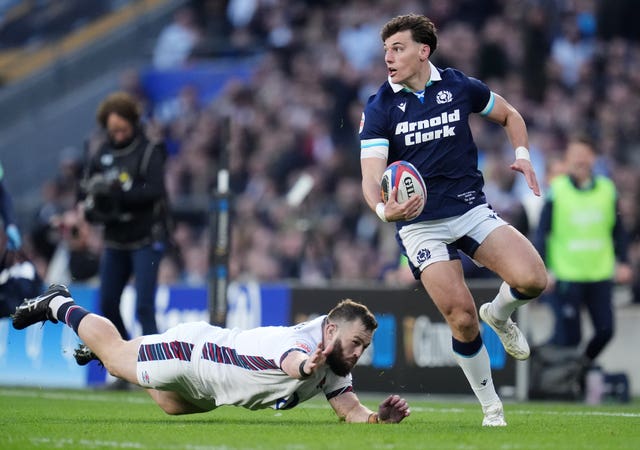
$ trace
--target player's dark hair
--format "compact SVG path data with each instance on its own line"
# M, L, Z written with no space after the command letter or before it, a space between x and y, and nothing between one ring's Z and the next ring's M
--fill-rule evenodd
M133 96L125 92L116 92L106 97L99 106L97 110L96 117L97 122L104 128L106 128L108 118L110 114L114 113L128 121L131 125L136 126L140 119L140 106Z
M359 318L367 330L373 331L379 326L373 314L366 306L350 299L344 299L333 308L328 314L328 319L333 322L338 322L342 321L347 322L353 322Z
M389 37L399 32L411 30L412 39L416 42L428 45L430 48L430 55L433 55L437 47L437 32L435 24L431 20L425 16L416 14L408 14L395 17L385 24L382 29L381 34L382 42L386 41Z

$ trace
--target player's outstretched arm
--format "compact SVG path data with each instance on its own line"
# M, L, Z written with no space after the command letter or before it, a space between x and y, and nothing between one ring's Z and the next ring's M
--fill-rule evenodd
M309 377L317 370L325 364L327 355L331 353L336 339L334 339L325 345L321 342L317 347L314 352L310 355L297 351L293 351L288 354L282 362L281 367L283 371L293 378L300 379Z
M499 95L494 93L495 102L491 112L485 117L488 119L503 126L508 138L514 149L520 149L520 153L516 150L515 161L511 164L510 168L523 174L529 187L536 196L540 196L540 190L536 175L529 159L528 148L528 134L526 124L519 112L508 102L504 98Z
M361 404L355 393L351 392L347 392L328 400L338 416L347 422L354 423L398 423L410 415L410 409L406 400L396 395L390 395L379 405L378 412L372 411Z

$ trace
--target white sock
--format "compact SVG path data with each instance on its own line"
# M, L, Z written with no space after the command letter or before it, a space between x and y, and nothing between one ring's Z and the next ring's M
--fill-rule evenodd
M55 297L50 301L49 306L50 309L52 313L53 317L57 318L57 314L60 307L64 304L73 302L73 300L74 299L60 295Z
M517 308L529 302L531 300L521 300L517 299L512 295L510 286L505 281L501 285L498 293L491 303L491 313L496 320L506 321Z
M500 401L495 389L492 379L489 356L484 343L479 352L471 357L466 357L454 352L454 357L462 369L471 387L483 408L493 403Z

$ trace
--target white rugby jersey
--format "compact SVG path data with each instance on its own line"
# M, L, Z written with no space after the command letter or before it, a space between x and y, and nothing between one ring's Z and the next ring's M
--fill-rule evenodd
M145 364L163 360L176 359L184 361L180 375L170 382L154 387L160 389L178 390L191 396L197 405L207 404L210 400L215 406L232 405L255 409L271 407L277 409L289 409L321 392L329 399L352 390L352 376L342 377L335 375L326 365L306 379L295 379L288 376L281 368L282 359L291 351L299 351L310 355L322 340L322 327L326 316L321 316L310 321L289 327L263 327L247 330L221 328L204 323L182 325L189 332L170 335L171 329L166 334L169 338L157 342L143 341L139 351L138 366L144 380L145 365L153 381L153 366Z

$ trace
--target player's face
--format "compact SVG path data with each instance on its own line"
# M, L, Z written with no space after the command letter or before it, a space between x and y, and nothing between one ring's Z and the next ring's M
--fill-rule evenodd
M332 351L327 357L327 363L332 371L337 375L342 376L348 375L371 342L373 332L366 329L360 320L353 322L347 322L340 325L337 330L337 337Z
M424 85L419 86L420 76L423 66L429 55L429 46L415 42L412 38L410 30L405 30L397 33L391 36L384 42L385 62L387 66L388 74L392 82L405 85L417 90L424 89Z

